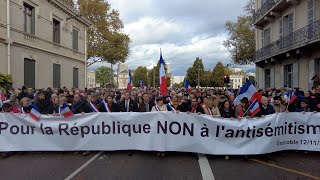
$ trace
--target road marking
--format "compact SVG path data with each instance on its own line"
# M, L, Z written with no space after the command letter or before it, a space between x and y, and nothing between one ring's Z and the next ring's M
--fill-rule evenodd
M206 155L200 154L198 154L199 159L198 160L201 172L201 173L203 180L215 180L213 173L207 158Z
M79 173L79 172L89 165L89 164L102 154L103 153L102 151L98 153L90 159L80 167L67 177L63 180L69 180Z
M272 164L265 162L255 159L249 159L249 160L262 164L272 167L286 171L297 174L308 177L313 179L320 180L320 177L315 176L305 173L291 169L290 169L283 167L273 164Z

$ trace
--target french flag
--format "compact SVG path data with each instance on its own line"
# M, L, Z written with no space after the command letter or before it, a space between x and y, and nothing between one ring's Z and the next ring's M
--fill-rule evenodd
M186 79L184 86L185 89L189 91L193 90L192 89L190 85L188 80Z
M289 96L289 100L288 105L292 103L293 101L294 103L294 101L297 97L294 93L293 88L290 92Z
M250 111L252 116L256 115L260 110L261 110L258 102L256 98L249 107L249 111Z
M61 109L61 113L64 117L65 118L69 118L67 117L73 116L73 112L71 111L67 105L67 104L64 103Z
M239 93L235 99L234 104L236 106L242 103L239 101L244 97L246 97L252 102L256 100L259 102L260 102L262 96L260 94L252 84L250 80L248 79L246 79L246 83L241 89Z
M164 61L162 57L162 53L160 49L160 71L159 76L160 80L159 78L160 82L159 80L160 84L160 91L163 96L167 96L168 90L167 91L167 86L166 75L164 65Z
M32 105L32 108L29 115L30 115L30 117L36 121L39 121L40 119L41 114L40 113L38 109L38 108L34 102Z
M129 69L129 75L128 79L127 90L132 90L132 86L133 88L132 83L132 79L131 72Z

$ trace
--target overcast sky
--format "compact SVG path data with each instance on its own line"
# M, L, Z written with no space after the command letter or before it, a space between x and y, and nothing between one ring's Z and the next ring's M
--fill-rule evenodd
M145 66L150 67L159 60L160 48L162 49L163 58L169 64L169 68L173 75L185 75L187 70L193 63L196 57L200 57L204 63L205 69L212 69L219 60L225 64L230 63L230 55L227 49L222 45L227 36L224 25L226 20L236 20L237 16L244 13L242 8L246 2L245 0L108 0L112 8L119 10L122 19L124 23L124 32L128 34L133 42L130 45L130 55L127 61L129 69L134 69L139 66ZM244 69L250 69L254 67L245 65Z

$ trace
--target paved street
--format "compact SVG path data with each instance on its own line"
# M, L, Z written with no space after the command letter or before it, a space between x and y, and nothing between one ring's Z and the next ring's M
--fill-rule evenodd
M87 156L70 152L31 152L23 154L15 154L7 158L0 159L0 176L1 180L38 180L73 179L77 180L98 179L144 179L148 180L155 179L191 179L214 179L218 180L231 179L251 179L268 180L272 179L289 180L320 179L320 153L286 152L281 152L273 154L273 159L268 161L262 156L255 156L251 157L247 160L240 156L230 156L230 160L225 160L224 156L199 156L189 153L167 153L165 157L158 157L155 152L134 152L132 156L128 156L127 151L119 151L115 152L93 152Z

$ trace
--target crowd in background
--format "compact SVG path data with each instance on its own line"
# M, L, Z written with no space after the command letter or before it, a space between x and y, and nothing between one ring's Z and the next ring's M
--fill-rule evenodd
M51 88L35 90L24 86L20 89L2 90L4 99L0 104L0 112L21 113L29 113L34 103L37 106L40 113L48 115L60 115L60 108L63 104L67 104L72 112L76 114L98 112L140 112L163 111L171 111L206 114L223 118L229 118L250 117L251 113L248 110L250 103L249 99L245 97L241 99L241 104L237 106L234 105L235 96L237 95L237 89L232 92L228 90L220 88L184 89L185 88L168 90L168 96L164 97L161 96L158 89L154 88L137 88L129 91L117 89L108 89L96 88L83 90L75 88L69 89L65 87L55 89ZM307 112L320 111L320 86L309 91L302 91L297 88L293 91L298 98L288 106L290 88L257 90L262 96L260 104L261 111L254 116L261 116L271 114L278 112Z

